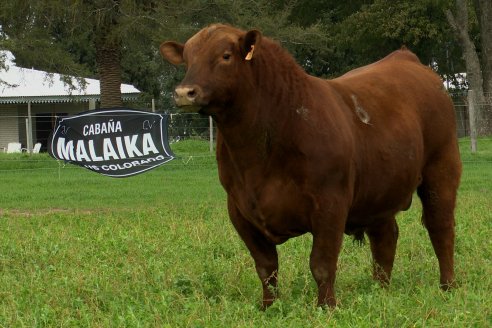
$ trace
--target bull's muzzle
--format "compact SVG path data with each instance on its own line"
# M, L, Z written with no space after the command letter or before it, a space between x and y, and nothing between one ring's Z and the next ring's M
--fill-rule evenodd
M187 85L183 86L179 86L175 88L174 94L174 98L176 105L186 111L194 112L198 111L201 107L200 101L201 97L201 90L198 86Z

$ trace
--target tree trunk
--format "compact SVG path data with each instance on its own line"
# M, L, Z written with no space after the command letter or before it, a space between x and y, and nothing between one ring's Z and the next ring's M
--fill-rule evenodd
M490 97L492 92L492 1L488 0L475 0L474 2L475 8L479 22L480 26L481 46L481 56L483 71L483 85L484 93Z
M100 81L101 104L101 108L122 107L121 86L121 69L120 62L121 58L120 53L120 45L115 42L107 42L101 41L100 44L96 45L96 58Z
M466 0L455 0L456 10L456 18L450 10L446 11L447 19L462 47L463 55L465 62L467 74L467 78L469 89L474 91L474 100L476 111L476 118L479 135L487 134L487 126L482 109L485 103L483 84L483 79L480 62L475 46L470 37L468 31L468 9Z
M475 0L475 8L480 27L481 45L481 54L484 94L486 103L484 105L483 111L483 116L487 124L488 132L492 134L492 0Z

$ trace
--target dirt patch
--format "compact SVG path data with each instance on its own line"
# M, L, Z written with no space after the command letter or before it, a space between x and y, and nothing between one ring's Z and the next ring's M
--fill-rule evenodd
M34 216L47 216L57 214L61 214L90 215L95 213L95 210L81 209L83 210L77 209L51 208L45 209L4 209L0 208L0 217L21 217L28 218Z

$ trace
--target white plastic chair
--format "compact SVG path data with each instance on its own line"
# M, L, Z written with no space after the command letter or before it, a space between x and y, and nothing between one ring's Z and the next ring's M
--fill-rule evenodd
M8 143L6 150L7 153L20 153L22 151L22 147L21 143L15 142L10 142L12 143Z
M33 148L32 151L33 154L38 154L40 151L41 147L41 143L36 143Z

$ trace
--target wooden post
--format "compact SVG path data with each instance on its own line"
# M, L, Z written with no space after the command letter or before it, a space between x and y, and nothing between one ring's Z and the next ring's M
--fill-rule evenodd
M214 147L213 127L213 121L211 116L209 116L209 141L210 139L209 147L210 153L213 153Z
M155 110L155 100L156 99L152 98L151 107L152 105L152 111L154 114Z
M26 132L27 142L26 140L27 146L26 144L28 152L31 153L32 151L33 144L32 135L33 137L32 128L32 118L31 107L31 103L32 102L28 101L28 117L26 121Z
M26 129L26 133L27 147L28 152L31 153L31 151L29 147L29 120L27 117L25 120Z
M476 100L475 95L473 90L468 90L468 106L469 118L470 130L471 148L471 152L474 153L477 151L477 132L476 111L476 105L477 105L475 101Z

